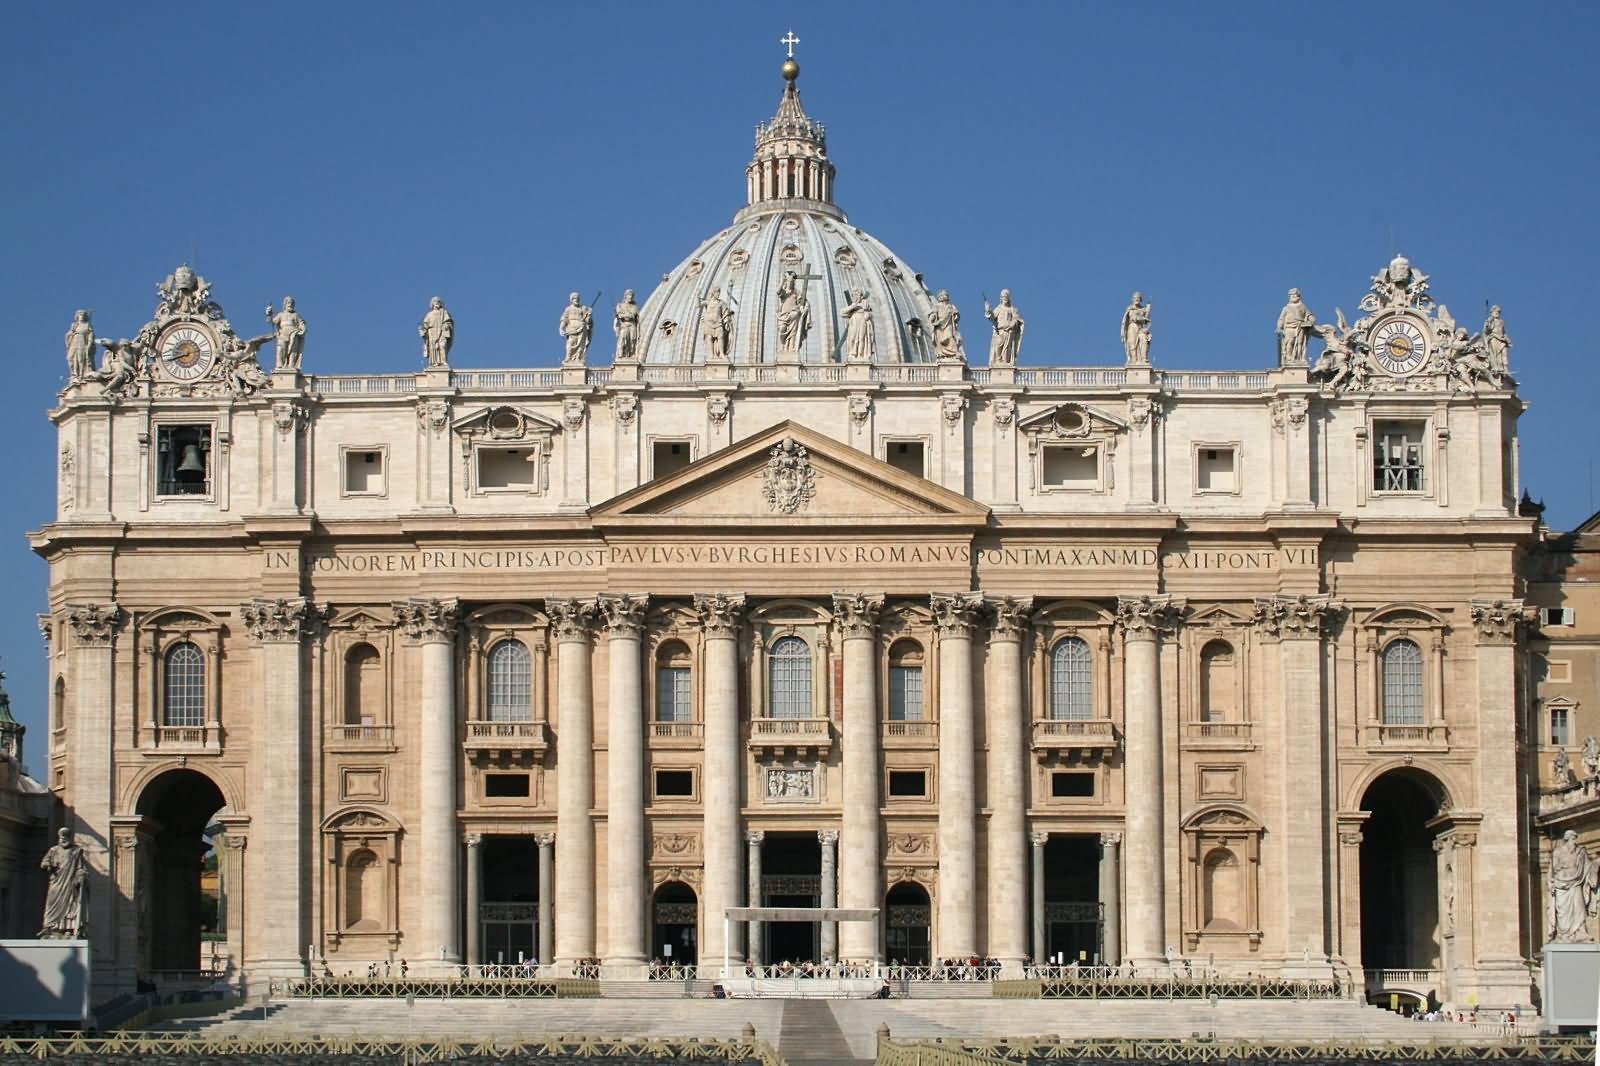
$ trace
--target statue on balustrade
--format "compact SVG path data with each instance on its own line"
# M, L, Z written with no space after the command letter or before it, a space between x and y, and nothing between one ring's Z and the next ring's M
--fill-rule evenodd
M95 337L90 318L90 312L86 310L77 310L73 322L66 334L66 356L69 368L69 382L73 384L93 378L95 373L94 362Z
M999 306L991 307L986 297L984 301L984 316L992 322L993 330L989 360L990 366L1015 366L1018 360L1025 326L1023 318L1013 303L1009 289L1001 289Z
M624 291L622 300L614 307L613 327L616 340L613 362L617 363L633 361L637 358L638 335L640 310L636 302L634 290L630 289Z
M287 296L283 299L281 311L275 312L269 304L265 309L265 318L273 327L276 340L276 355L275 370L300 370L307 327L305 321L296 311L294 297Z
M1288 302L1281 310L1276 326L1279 349L1279 366L1306 366L1306 343L1316 324L1315 317L1303 301L1299 288L1290 288L1288 295Z
M449 352L453 343L454 328L453 319L440 297L434 296L430 302L430 308L419 324L419 334L423 342L423 356L428 369L446 367Z
M558 330L565 342L563 366L583 366L593 331L593 320L592 307L583 306L579 293L569 293L568 303L559 320Z
M40 939L81 939L84 933L84 912L87 895L87 864L83 849L74 842L73 830L64 826L58 832L58 843L47 851L40 868L50 873L41 929L38 935Z
M1151 338L1151 305L1143 302L1142 293L1135 292L1122 318L1121 334L1126 356L1126 366L1148 366Z
M958 330L960 318L959 310L951 301L947 290L941 289L936 296L936 301L929 316L929 325L932 331L933 343L937 358L944 361L960 361L964 355L961 335Z
M1551 850L1546 940L1551 943L1593 943L1595 939L1588 929L1588 919L1595 914L1596 888L1600 883L1600 866L1578 842L1576 832L1568 829Z

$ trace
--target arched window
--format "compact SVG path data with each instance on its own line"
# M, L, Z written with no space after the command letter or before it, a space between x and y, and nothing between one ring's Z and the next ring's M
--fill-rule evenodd
M693 721L692 684L692 670L689 650L682 642L670 641L661 646L657 653L656 692L656 721L664 723Z
M1200 720L1206 722L1222 722L1235 717L1236 681L1234 649L1227 641L1213 639L1202 648L1200 677L1201 693Z
M369 928L379 926L378 912L381 907L380 876L377 857L372 850L362 849L350 855L346 861L344 894L345 928Z
M1420 646L1409 640L1402 639L1391 642L1382 653L1383 723L1389 725L1419 725L1424 724L1422 656Z
M373 725L382 723L384 713L382 661L378 652L372 645L363 643L353 646L346 655L345 672L345 695L344 720L346 725Z
M205 720L205 659L199 647L186 641L175 644L168 649L164 657L163 702L163 725L174 727L201 727Z
M1093 717L1093 688L1091 658L1088 644L1079 637L1066 637L1056 644L1051 653L1050 717L1054 720L1087 720Z
M921 721L924 717L923 653L921 646L914 641L902 640L891 647L888 683L889 702L888 717L890 721Z
M58 677L54 687L54 697L51 710L51 725L52 731L64 729L65 719L65 709L67 689L64 677Z
M531 656L526 646L519 641L505 640L495 645L488 655L488 720L496 722L520 722L531 721Z
M769 715L774 718L812 718L812 666L810 649L804 640L794 636L785 636L774 642L768 655L769 697Z

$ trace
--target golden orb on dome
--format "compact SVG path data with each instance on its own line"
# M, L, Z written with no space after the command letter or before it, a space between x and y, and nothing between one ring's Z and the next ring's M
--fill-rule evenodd
M797 79L800 69L798 62L792 57L786 59L781 68L781 72L784 79L788 81L793 82Z

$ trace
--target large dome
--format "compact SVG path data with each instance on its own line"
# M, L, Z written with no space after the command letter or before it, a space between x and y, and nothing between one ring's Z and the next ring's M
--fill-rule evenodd
M706 363L710 347L703 324L705 302L714 290L733 312L727 356L734 363L842 362L843 314L856 290L864 292L871 311L872 362L933 362L935 357L927 324L933 300L921 277L877 239L852 225L833 201L834 168L825 153L825 128L804 114L795 80L799 66L789 63L783 71L788 81L775 118L757 128L755 156L747 168L747 203L730 226L706 240L661 280L640 311L640 358L649 363ZM794 326L796 307L809 329ZM781 293L789 274L793 295Z

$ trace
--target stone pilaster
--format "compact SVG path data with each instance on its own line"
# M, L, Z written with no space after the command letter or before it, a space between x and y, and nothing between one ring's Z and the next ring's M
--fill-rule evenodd
M1023 713L1023 687L1026 679L1022 641L1032 603L1031 598L1004 597L991 603L993 618L989 639L990 670L985 689L988 699L987 734L987 792L990 811L987 836L988 954L998 960L1006 973L1019 969L1023 959L1029 955L1029 916L1026 893L1028 858L1025 819L1027 778L1027 741Z
M481 852L482 836L474 833L464 836L466 855L466 874L465 963L471 967L481 963L480 937L481 863Z
M983 604L979 593L935 594L931 601L938 636L940 745L939 749L938 860L939 865L937 942L934 953L937 957L971 957L978 954L976 880L976 821L975 732L972 684L972 633Z
M1100 897L1103 902L1103 936L1101 964L1114 967L1121 964L1121 853L1122 833L1109 832L1101 834Z
M69 758L66 797L76 844L83 849L88 868L86 882L88 897L84 918L98 988L114 986L118 970L130 972L136 959L114 959L112 869L108 843L112 838L111 817L114 801L113 747L115 740L111 724L115 720L114 641L125 615L115 602L69 604L64 615L70 634L68 659L70 707L65 709Z
M820 906L826 908L837 907L836 846L840 837L838 830L821 830L817 833L821 857L820 890ZM837 936L839 923L824 920L821 924L821 953L823 960L836 959L838 955Z
M1178 623L1184 607L1183 601L1164 596L1145 596L1119 599L1116 617L1124 639L1125 770L1125 825L1127 957L1140 969L1160 969L1166 967L1165 936L1164 788L1159 656L1159 637Z
M1326 595L1299 595L1257 599L1254 605L1255 622L1269 638L1279 642L1281 725L1281 740L1277 754L1281 801L1276 842L1284 928L1284 973L1299 977L1326 977L1331 971L1326 931L1329 927L1325 904L1329 897L1326 861L1329 828L1321 814L1326 793L1326 719L1322 680L1323 632L1337 624L1344 607Z
M555 834L547 832L535 835L538 860L538 908L537 912L538 936L536 947L536 957L541 964L547 964L553 961L555 948L554 940L553 897L555 892L553 870Z
M605 960L608 967L640 967L646 962L645 908L649 895L645 870L644 728L641 643L647 597L640 595L600 597L599 608L604 620L608 643L609 676L608 707L607 870L607 948Z
M595 601L549 600L545 605L552 622L557 649L558 679L556 761L558 799L555 850L555 962L566 967L595 955L595 831L590 809L594 799L592 656L592 634L597 612Z
M302 598L256 599L242 605L239 612L258 657L260 709L256 716L258 735L267 740L256 749L259 809L264 813L254 833L256 846L252 851L258 883L273 885L273 891L260 894L251 910L253 948L247 938L247 964L256 974L281 975L304 974L309 961L301 957L309 938L307 899L306 808L310 777L306 729L303 638L314 632L327 611Z
M759 907L763 905L761 848L764 840L764 832L760 830L750 830L744 835L747 847L748 906ZM752 963L759 966L764 962L762 922L753 920L748 923L748 959Z
M702 843L704 866L700 958L713 961L727 954L730 958L743 957L737 928L732 931L735 943L724 945L726 907L740 905L740 866L741 786L744 757L740 741L738 690L738 641L745 603L744 595L713 594L696 596L694 602L702 626L704 654L704 758L702 793L704 802Z
M843 908L882 908L879 802L879 718L877 694L876 629L884 598L876 595L834 595L834 618L841 631L843 650L843 753L841 891ZM849 922L840 929L840 959L846 961L876 961L882 953L872 923Z
M458 881L460 841L456 820L456 781L460 753L457 741L455 702L455 640L460 612L458 600L413 599L392 604L395 621L407 643L419 647L421 662L418 745L419 761L420 810L417 858L427 886L420 898L417 954L433 962L452 964L461 962L459 927L461 922Z

